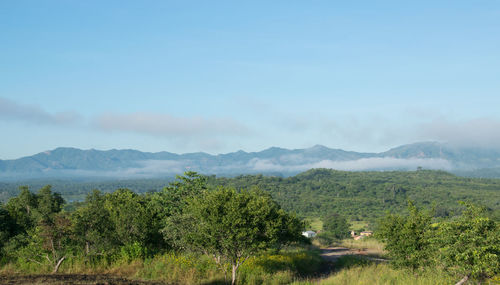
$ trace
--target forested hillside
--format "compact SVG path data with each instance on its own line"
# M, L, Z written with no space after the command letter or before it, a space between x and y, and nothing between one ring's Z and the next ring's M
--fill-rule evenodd
M236 188L258 187L270 192L276 201L288 210L294 211L302 216L322 216L330 212L341 213L353 220L373 220L381 216L387 211L402 212L406 210L408 200L413 200L417 205L431 208L435 207L436 216L451 216L459 207L457 202L463 200L483 205L499 214L500 208L500 180L496 179L462 178L442 171L433 171L423 170L407 172L398 171L382 172L350 172L321 169L314 169L289 178L259 176L241 176L234 178L222 178L212 179L211 183L232 186Z
M383 215L386 211L405 212L408 200L414 200L417 206L434 207L437 216L451 216L458 207L457 201L464 200L483 205L496 211L498 217L500 210L500 180L496 179L467 178L459 177L445 172L423 170L406 172L402 171L378 172L351 172L322 169L314 169L289 178L258 175L248 175L231 178L219 178L211 175L208 180L211 185L225 185L240 189L256 187L269 192L278 203L287 210L292 211L303 217L315 217L322 216L331 212L341 213L352 220L374 220ZM129 180L90 182L50 181L32 181L28 183L6 183L0 184L0 196L5 203L9 197L17 196L19 192L18 187L22 185L29 185L31 189L38 189L48 184L52 185L53 191L58 192L68 201L82 201L87 193L94 189L98 189L104 192L111 192L120 188L128 188L138 193L155 192L160 191L169 184L169 179L143 179L139 180Z

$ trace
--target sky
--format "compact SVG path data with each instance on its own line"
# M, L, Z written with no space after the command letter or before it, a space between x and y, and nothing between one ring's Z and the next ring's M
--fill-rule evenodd
M421 141L439 141L463 145L500 147L500 1L170 1L51 1L6 0L0 3L0 159L13 159L64 146L85 149L135 149L152 152L163 151L182 153L201 151L214 154L238 151L258 151L274 146L293 149L310 147L317 144L354 151L379 152L403 144Z

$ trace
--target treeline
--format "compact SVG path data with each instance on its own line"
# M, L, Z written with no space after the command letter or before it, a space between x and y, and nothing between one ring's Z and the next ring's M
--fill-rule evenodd
M341 214L351 220L374 221L388 211L399 213L405 213L407 200L414 200L417 206L434 207L436 216L447 217L459 214L461 210L457 203L459 201L467 201L486 206L496 219L500 219L500 179L466 178L460 177L441 171L420 170L418 171L352 172L323 169L314 169L289 178L258 175L244 175L232 178L208 176L207 183L212 186L220 185L243 189L255 186L268 192L286 210L295 212L302 217L322 217L331 213ZM137 193L160 192L171 180L166 179L145 179L141 180L131 180L88 182L50 181L34 181L27 184L36 189L51 183L53 191L58 192L68 201L83 201L87 193L95 189L108 193L121 188L130 189ZM18 187L24 183L0 183L0 197L5 202L11 197L18 195Z
M158 192L175 179L174 178L156 179L140 179L108 180L85 181L53 179L51 180L31 180L12 182L0 182L0 202L6 202L12 197L19 195L19 187L28 186L32 189L39 189L47 185L51 185L53 191L60 193L68 202L79 201L83 201L88 193L95 189L99 189L102 193L108 193L123 188L130 189L137 193L141 194L151 192Z
M19 194L0 207L0 250L1 264L10 263L21 269L36 266L50 266L54 273L69 259L82 261L90 267L106 264L120 260L126 262L136 259L142 259L166 252L194 252L210 256L221 270L230 274L234 284L238 269L249 257L269 248L278 249L285 244L304 241L301 235L304 225L299 219L283 210L268 194L258 189L237 191L228 187L212 187L206 184L206 178L190 171L156 193L138 194L128 189L121 189L105 194L97 190L92 191L81 204L72 211L64 211L65 202L60 194L51 190L51 186L45 186L35 193L23 186Z
M280 205L287 210L292 211L303 217L322 217L330 213L341 214L351 220L361 220L374 222L388 211L395 213L407 213L407 200L413 200L417 206L435 209L434 214L438 217L450 217L461 213L461 209L457 202L466 201L485 206L496 219L500 219L500 180L494 179L463 178L441 171L420 170L416 171L350 172L325 169L314 169L289 178L269 177L258 175L249 175L232 178L212 178L211 183L234 187L238 189L254 185L262 189L266 189Z

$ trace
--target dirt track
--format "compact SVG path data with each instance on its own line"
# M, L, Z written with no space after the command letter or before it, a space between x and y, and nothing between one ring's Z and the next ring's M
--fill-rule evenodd
M337 261L340 257L349 255L352 256L356 256L364 258L375 261L385 262L388 260L377 258L372 257L369 255L374 253L368 250L358 250L341 247L330 247L328 248L321 248L321 254L322 258L329 262L333 262Z
M125 279L125 278L107 275L95 275L73 274L56 274L52 275L14 275L10 276L4 275L0 275L0 284L11 285L25 285L38 284L43 285L64 285L68 284L83 285L160 285L165 283L146 281L140 281Z

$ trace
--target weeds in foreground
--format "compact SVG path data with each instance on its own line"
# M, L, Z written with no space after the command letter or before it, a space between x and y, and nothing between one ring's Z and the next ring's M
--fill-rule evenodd
M60 273L67 274L109 274L131 279L163 281L168 284L226 284L224 275L217 267L214 260L204 255L181 253L183 254L166 253L153 257L143 259L139 258L128 261L120 260L114 261L102 260L89 263L82 257L74 257L67 260L60 269ZM250 259L241 266L238 276L238 284L289 284L305 276L314 276L321 268L323 261L317 249L311 248L290 248L277 252L268 252ZM11 263L0 268L0 274L8 275L21 274L50 274L50 267L41 266L21 267L17 264Z
M340 242L339 245L340 246L352 249L362 250L367 251L370 255L385 256L386 252L385 253L384 247L385 245L381 242L375 239L375 238L370 237L362 239L358 240L350 239L345 239Z
M340 269L325 279L317 280L300 281L292 284L299 285L307 285L311 284L330 285L344 284L375 285L389 284L398 285L428 285L453 284L457 281L451 277L441 272L426 271L416 274L410 271L401 269L393 269L387 264L381 263L377 264L369 261L351 256L345 256L338 260L336 267Z

